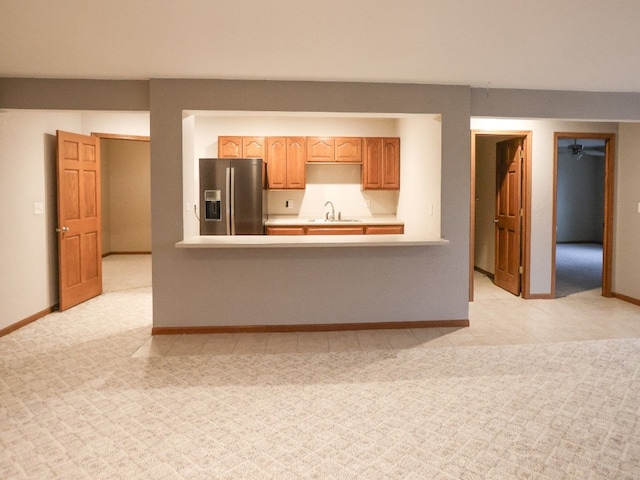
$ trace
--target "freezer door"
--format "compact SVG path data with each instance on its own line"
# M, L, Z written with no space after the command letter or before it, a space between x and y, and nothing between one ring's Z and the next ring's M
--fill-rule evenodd
M200 159L199 166L200 216L200 235L230 235L229 220L229 187L227 179L227 170L229 166L229 160L211 159Z
M263 200L262 159L237 159L230 161L232 184L232 213L231 229L234 235L260 235L264 233Z

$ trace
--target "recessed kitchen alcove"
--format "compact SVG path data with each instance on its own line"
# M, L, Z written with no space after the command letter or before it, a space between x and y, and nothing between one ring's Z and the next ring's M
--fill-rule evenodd
M444 244L449 243L440 238L441 209L441 117L437 114L383 114L361 113L194 111L183 111L183 240L177 247L238 246L276 246L289 245L300 246L393 244ZM325 214L325 202L331 200L344 216L372 217L381 215L392 216L404 223L404 235L393 235L394 239L365 241L361 238L324 239L274 238L264 236L253 239L237 237L225 239L199 235L198 159L218 157L218 136L330 136L353 137L400 137L400 191L363 191L360 180L361 165L307 165L307 184L305 190L268 190L268 216L295 215L302 217L319 217Z

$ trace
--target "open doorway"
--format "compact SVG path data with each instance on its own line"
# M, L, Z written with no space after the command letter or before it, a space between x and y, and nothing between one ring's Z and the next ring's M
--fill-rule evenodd
M531 139L531 131L492 131L486 132L472 131L470 261L469 300L473 301L474 281L474 272L479 272L488 277L497 285L514 294L529 298L528 266L530 261L529 246L530 177Z
M103 292L149 286L151 282L150 268L151 262L150 148L150 140L148 136L134 136L99 133L91 133L100 138L102 173L101 180L103 275Z
M552 278L553 296L557 298L593 289L601 289L603 296L611 296L613 193L613 162L614 134L555 133L554 237L553 242L554 248Z

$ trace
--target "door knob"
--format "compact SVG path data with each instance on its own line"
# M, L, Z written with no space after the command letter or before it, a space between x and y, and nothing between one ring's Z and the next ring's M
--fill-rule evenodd
M56 232L61 233L66 233L70 231L70 228L65 226L61 228L56 228Z
M498 219L494 219L494 221L493 222L497 224L499 221Z

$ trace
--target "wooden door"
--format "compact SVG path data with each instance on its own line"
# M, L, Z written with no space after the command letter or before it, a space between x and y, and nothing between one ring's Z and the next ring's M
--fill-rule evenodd
M521 233L522 211L521 201L522 193L522 162L524 153L522 137L496 143L496 180L496 204L495 231L495 284L516 295L520 295L521 285Z
M59 131L57 132L58 228L59 298L60 310L65 310L102 293L101 201L100 196L100 161L99 138Z
M287 152L286 139L283 137L267 137L266 146L268 188L273 189L282 189L286 188L287 178L286 179L287 167Z
M335 162L362 163L362 138L356 137L337 137L335 140Z
M287 141L287 188L292 189L304 189L306 185L306 173L305 169L306 153L306 143L304 137L291 137L286 139Z
M382 155L383 157L382 140L379 138L365 138L364 156L363 160L362 175L363 176L362 181L363 189L380 189L382 186Z
M264 137L243 137L242 142L242 156L245 158L264 158Z
M400 188L400 138L384 138L383 141L382 172L382 189L396 190Z
M218 139L218 157L223 158L241 158L243 153L243 137L236 137L220 136Z
M335 142L333 137L307 137L307 162L335 162L335 153L334 148Z

